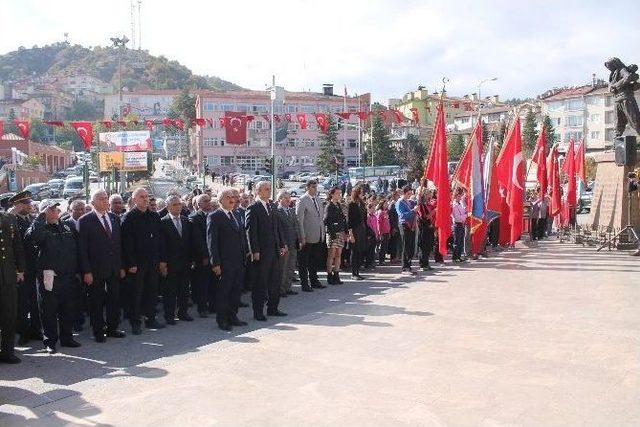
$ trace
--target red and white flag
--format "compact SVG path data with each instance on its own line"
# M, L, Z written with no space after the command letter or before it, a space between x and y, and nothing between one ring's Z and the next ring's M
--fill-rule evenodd
M74 122L70 122L70 125L74 128L76 132L83 142L84 147L86 151L90 150L93 140L93 132L92 123L87 121L76 121Z
M314 113L315 118L318 125L322 133L327 133L328 129L328 122L327 117L325 113Z
M540 195L543 199L546 196L548 183L546 163L547 159L546 148L547 142L544 124L536 141L536 146L531 161L537 165L537 179L540 190Z
M147 119L143 122L145 122L145 126L147 127L149 131L153 131L154 123L154 121L149 119Z
M307 128L307 125L306 114L302 113L298 113L297 115L296 113L296 118L302 130Z
M521 132L520 119L518 116L510 129L496 162L498 180L501 186L506 192L506 202L509 208L509 213L508 222L510 226L510 244L514 244L521 237L523 226L524 194L524 164L522 150L522 141Z
M30 125L28 121L20 121L16 120L15 123L19 132L23 138L23 139L27 140L29 139L30 129Z
M581 181L584 186L586 186L586 158L585 160L586 154L586 149L584 139L582 139L578 145L575 155L575 171L576 175Z
M567 176L567 193L565 199L566 206L569 210L577 205L576 188L576 166L575 143L572 137L569 143L569 145L562 168L562 170Z
M235 112L225 112L226 126L226 144L239 145L246 144L247 140L247 120L243 113Z
M561 211L562 207L561 192L560 173L558 154L557 146L554 146L551 150L548 157L547 162L548 178L547 176L548 188L550 195L550 199L549 214L552 216L557 216Z
M412 119L416 125L417 124L419 123L419 116L418 109L414 107L415 108L410 108L410 110L412 114Z

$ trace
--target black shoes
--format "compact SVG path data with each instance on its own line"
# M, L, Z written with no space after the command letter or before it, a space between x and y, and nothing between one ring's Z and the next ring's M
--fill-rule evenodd
M126 334L124 331L120 330L109 330L106 332L106 336L108 337L117 338L123 338L127 335Z
M249 307L249 304L244 302L240 301L239 306L240 307L244 308Z
M311 284L311 287L315 289L323 289L327 287L326 285L323 285L318 281Z
M339 273L340 272L334 271L327 274L327 283L331 285L340 285L344 283L340 280Z
M72 339L69 340L60 342L61 347L77 348L82 346L81 345L79 342L78 342Z
M265 314L254 314L254 319L258 321L267 321L267 318L263 315Z
M106 335L104 334L94 334L95 340L98 343L102 343L106 342Z
M223 330L224 331L231 331L232 329L232 328L231 324L224 322L226 323L221 323L218 325L219 329Z
M365 280L365 278L358 273L354 274L352 274L352 279L355 280L362 281L360 280Z
M274 310L276 311L268 311L267 314L269 316L282 317L287 316L287 314L279 310Z
M186 313L182 315L178 315L178 319L182 321L186 321L191 322L189 321L194 321L193 317L191 316L187 313Z
M45 347L45 351L49 354L56 354L57 352L56 346L54 344L50 344Z
M151 329L161 329L165 327L165 325L159 322L155 319L150 319L152 320L147 320L145 323L146 328Z
M240 320L241 319L236 318L234 319L232 319L230 323L232 326L236 326L240 327L244 326L248 326L248 323Z
M166 324L169 325L173 326L177 324L176 320L174 319L166 319ZM149 327L148 325L147 327Z
M281 292L280 295L281 298L287 298L288 296L289 295L285 292Z
M20 359L16 356L14 354L0 353L0 363L13 364L17 364L21 363L21 359Z
M285 293L287 293L287 295L298 295L298 292L291 290L289 290Z
M313 291L312 287L307 284L303 284L301 288L303 292L313 292Z

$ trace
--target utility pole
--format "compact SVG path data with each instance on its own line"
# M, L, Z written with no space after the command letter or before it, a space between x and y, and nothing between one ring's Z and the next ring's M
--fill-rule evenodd
M118 119L122 121L122 106L123 102L122 83L122 56L127 44L129 40L124 34L121 39L116 37L110 38L113 44L113 48L118 49L118 92L119 96L118 109ZM121 178L121 191L124 191L126 184L126 173L122 170L120 174Z

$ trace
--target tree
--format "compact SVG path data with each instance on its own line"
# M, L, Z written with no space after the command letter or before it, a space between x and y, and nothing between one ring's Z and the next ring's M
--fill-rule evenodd
M448 144L448 157L450 161L458 161L462 155L464 151L465 147L465 142L464 138L462 134L457 134L449 139Z
M508 129L507 122L508 121L504 120L500 122L500 129L496 139L498 151L502 146L507 135Z
M84 146L82 141L79 137L76 132L73 128L66 126L68 127L56 127L54 131L54 135L57 145L62 146L69 146L75 150L73 151L84 151Z
M398 162L395 151L392 146L388 131L379 115L376 115L373 121L371 140L365 146L364 156L366 165L369 166L372 162L371 160L373 156L373 166L392 165L396 165Z
M522 134L523 146L525 157L530 157L533 152L535 148L536 142L538 136L538 132L536 130L536 124L535 113L531 110L529 110L525 117Z
M32 119L30 122L30 140L36 142L44 143L44 142L48 141L50 133L49 126L45 125L41 120L37 119Z
M82 100L75 100L72 104L66 115L67 120L85 120L89 121L101 119L104 108L100 108L100 103L96 104Z
M427 148L425 143L419 140L417 136L412 134L409 134L404 144L404 152L400 155L398 157L400 165L407 168L407 177L409 181L413 181L415 179L419 179L423 176L425 163L427 156Z
M196 117L196 111L195 106L196 100L196 96L190 94L189 89L183 89L180 94L176 98L172 104L170 108L171 111L184 121L187 126L191 126L190 125Z
M329 115L327 119L328 123L328 128L327 133L320 136L320 151L316 160L316 165L319 171L323 174L329 174L334 175L339 173L344 162L344 154L339 142L338 141L338 132L337 125L334 119Z
M557 141L557 136L555 132L555 129L553 125L549 116L545 115L543 119L543 125L545 129L546 136L548 148L552 147Z
M7 119L4 124L4 133L6 134L10 134L20 135L18 131L17 127L15 124L16 117L15 110L11 107L8 114Z

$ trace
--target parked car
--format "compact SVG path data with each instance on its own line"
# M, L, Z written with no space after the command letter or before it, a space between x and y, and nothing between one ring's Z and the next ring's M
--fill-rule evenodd
M65 180L63 192L62 194L63 198L67 199L82 196L85 194L84 181L82 177L72 177Z
M38 201L42 200L46 198L52 198L52 192L50 186L46 183L35 183L28 185L23 189L30 192L33 200Z
M59 178L55 178L48 181L48 185L50 186L52 194L52 197L60 197L62 193L62 191L64 187L64 181L66 180Z
M592 186L588 186L580 192L580 195L578 200L578 204L576 209L577 213L590 212L592 202L593 192L593 184Z

